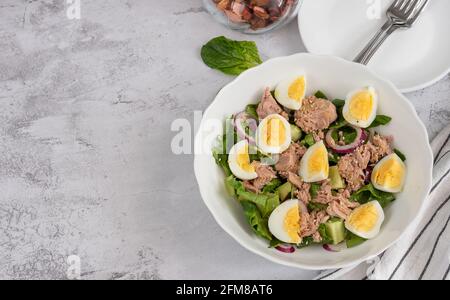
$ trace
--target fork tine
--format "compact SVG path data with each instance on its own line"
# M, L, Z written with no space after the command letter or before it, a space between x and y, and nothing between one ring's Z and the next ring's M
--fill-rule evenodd
M391 4L390 9L397 7L397 6L400 1L401 0L396 0Z
M418 6L418 3L422 0L414 0L409 2L406 8L406 9L405 13L409 15L412 13L413 13L414 9Z
M396 7L400 10L403 10L405 3L409 0L401 0L398 6Z
M415 21L427 5L429 1L430 0L423 0L421 4L418 6L416 5L413 10L413 14L414 14L412 18L413 18L413 21Z

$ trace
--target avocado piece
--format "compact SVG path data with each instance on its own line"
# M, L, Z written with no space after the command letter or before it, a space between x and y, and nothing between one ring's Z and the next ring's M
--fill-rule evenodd
M290 182L287 182L285 183L279 187L278 186L277 190L281 201L287 200L286 199L289 195L291 193L292 185Z
M341 189L345 188L345 184L344 181L340 175L337 166L331 166L329 170L329 175L330 183L333 189Z
M333 218L328 221L325 224L327 234L330 238L331 239L333 244L336 245L340 243L345 240L346 234L346 232L343 220L338 218Z
M291 133L291 138L292 142L296 142L300 140L302 136L302 132L300 128L295 125L291 124L290 123Z

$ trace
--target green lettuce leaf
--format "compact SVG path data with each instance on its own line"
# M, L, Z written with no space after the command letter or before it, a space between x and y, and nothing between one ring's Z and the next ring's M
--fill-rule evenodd
M267 218L263 218L256 205L248 201L241 201L242 206L246 217L249 224L257 235L270 241L273 237L268 228L268 222Z

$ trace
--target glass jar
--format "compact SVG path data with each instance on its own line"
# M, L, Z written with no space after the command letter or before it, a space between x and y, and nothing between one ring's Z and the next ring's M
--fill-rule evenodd
M258 34L268 32L285 25L297 16L302 0L203 0L204 5L207 10L217 21L231 29L240 31L249 34Z

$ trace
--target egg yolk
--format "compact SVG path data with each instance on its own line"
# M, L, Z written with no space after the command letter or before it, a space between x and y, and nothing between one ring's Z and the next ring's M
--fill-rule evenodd
M303 76L298 78L289 86L288 93L289 98L294 100L298 102L300 101L302 97L305 93L305 85L306 87L305 81L305 77Z
M378 185L389 188L394 188L399 187L402 183L402 179L404 175L404 169L401 163L394 159L390 159L381 164L379 168L376 169L373 176L374 180Z
M367 232L374 228L377 222L378 218L378 212L374 204L367 204L354 210L350 216L348 222L351 226L359 231Z
M275 118L273 118L268 120L264 128L263 137L264 135L266 145L271 146L279 146L285 143L286 139L286 129L281 119Z
M255 170L254 166L250 163L250 159L249 155L248 146L246 145L247 146L243 147L238 151L237 156L237 163L241 169L247 172L254 172Z
M327 153L326 149L323 148L325 147L320 147L312 153L308 161L308 169L310 173L312 173L316 174L322 172L328 173L329 167L327 160Z
M360 91L353 96L350 102L349 110L352 116L358 120L368 120L372 113L372 111L374 103L374 99L373 94L367 91Z
M285 215L283 227L285 232L287 233L290 238L292 243L300 243L300 238L299 234L300 228L300 217L298 205L288 210L287 214Z

